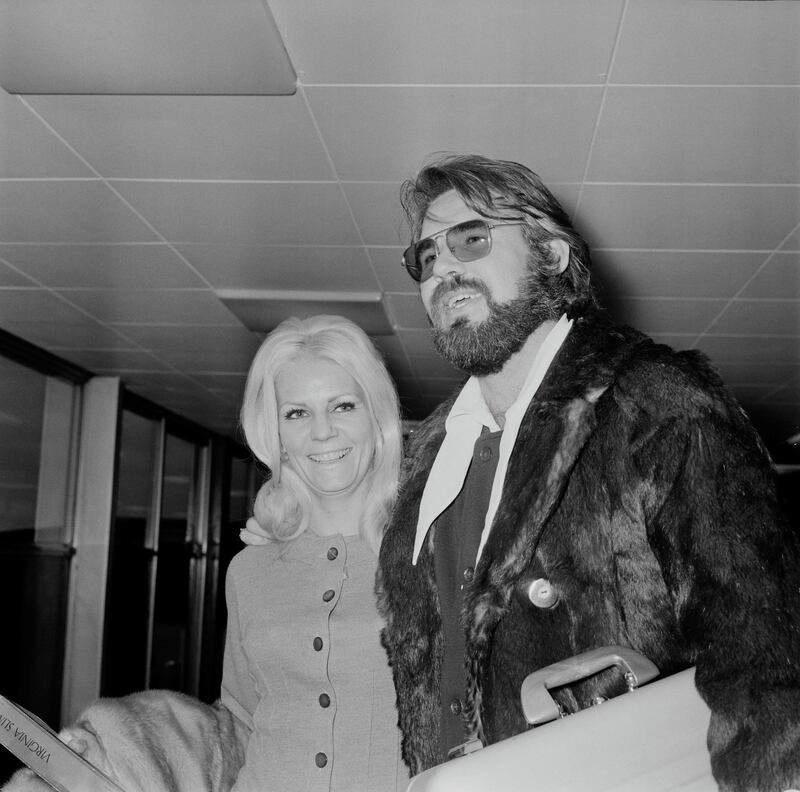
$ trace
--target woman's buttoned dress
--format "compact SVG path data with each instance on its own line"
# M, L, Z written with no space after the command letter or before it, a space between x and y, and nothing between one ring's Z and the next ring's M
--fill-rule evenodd
M376 610L373 588L377 557L359 536L319 537L307 531L295 540L246 548L233 559L227 577L228 622L221 701L250 731L245 760L233 792L290 792L301 790L348 792L393 792L407 788L409 773L401 758L393 682L379 636L382 624Z

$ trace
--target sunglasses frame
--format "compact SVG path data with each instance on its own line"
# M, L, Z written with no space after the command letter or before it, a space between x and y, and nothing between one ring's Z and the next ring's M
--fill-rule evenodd
M486 257L492 251L492 230L497 227L526 225L525 221L491 222L483 218L472 218L455 224L434 234L420 239L408 246L403 252L401 259L401 264L415 283L422 283L431 276L422 277L423 268L416 267L416 249L419 244L429 240L433 242L436 259L441 255L438 239L444 237L446 247L457 260L463 263L479 260ZM476 258L463 259L458 256L456 249L447 243L447 237L451 232L460 227L471 223L482 223L486 226L488 243L486 251ZM407 257L410 253L414 254L415 263L410 266L407 262ZM415 277L414 272L419 269L419 277Z

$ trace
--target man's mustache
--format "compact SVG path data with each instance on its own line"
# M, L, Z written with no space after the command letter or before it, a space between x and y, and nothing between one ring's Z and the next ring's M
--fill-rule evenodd
M451 292L459 288L470 288L480 293L487 298L490 298L489 290L483 281L474 277L466 277L459 274L455 274L446 280L442 280L435 288L431 296L431 305L435 308L439 306L447 297Z

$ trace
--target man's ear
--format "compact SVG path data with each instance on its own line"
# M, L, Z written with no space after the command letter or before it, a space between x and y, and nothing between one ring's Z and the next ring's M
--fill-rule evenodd
M563 239L557 238L549 241L548 243L553 255L553 262L559 274L563 273L569 264L570 258L570 249L568 243Z

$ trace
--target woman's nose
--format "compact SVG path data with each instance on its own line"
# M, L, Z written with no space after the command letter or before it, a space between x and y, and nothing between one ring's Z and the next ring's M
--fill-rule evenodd
M330 415L326 412L314 416L312 427L312 438L316 440L325 440L335 435L336 430Z

